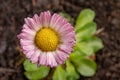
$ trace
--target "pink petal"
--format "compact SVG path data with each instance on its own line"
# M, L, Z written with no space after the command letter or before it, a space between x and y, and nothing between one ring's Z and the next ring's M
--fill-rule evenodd
M62 37L66 38L64 37L70 37L74 39L75 39L75 32L72 31L70 32Z
M34 40L34 37L36 37L29 34L25 33L22 33L16 36L20 39L33 40Z
M56 63L55 57L54 57L52 52L47 52L46 57L47 55L47 59L46 66L50 66L53 67L57 66L57 61Z
M59 58L60 60L64 62L69 56L67 56L69 55L64 52L60 50L58 50L57 49L56 54Z
M33 45L29 46L21 46L23 50L29 51L35 49L35 46Z
M25 22L29 28L35 30L35 28L37 25L33 19L28 17L29 18L25 18Z
M36 13L33 17L33 18L37 25L38 24L41 22L39 20L40 18Z
M50 23L51 15L49 11L45 12L44 13L44 24L43 25L48 27Z
M68 46L64 44L63 44L59 46L59 49L67 53L68 54L70 54L71 53L73 49L72 46L68 45L70 46Z
M31 35L35 35L37 33L35 31L28 29L22 29L22 33L26 33Z
M40 22L40 18L36 13L33 18L34 22L35 20L36 26L34 28L36 31L40 30L42 27L42 23Z
M43 54L42 52L39 60L39 64L41 65L45 65L47 61L46 52L43 52Z
M56 28L56 29L62 26L59 26L59 23L62 19L63 18L59 15L55 13L52 17L50 23L50 27L54 28L52 29Z
M59 31L60 31L61 33L66 31L69 30L75 31L74 30L70 23L67 23L62 26L61 27Z
M34 63L38 62L39 58L39 57L41 54L41 53L37 48L34 53L31 57L30 59L32 63Z
M74 30L71 28L67 30L63 30L63 32L61 29L60 33L62 37L63 36L67 34L68 34Z
M63 35L65 36L61 37L61 41L64 45L65 44L73 46L75 45L75 36L73 35Z
M42 12L40 15L40 22L41 22L43 27L49 27L50 19L51 19L51 15L49 11L45 12Z
M64 61L60 59L56 52L53 53L55 59L58 64L63 64Z
M23 28L24 29L29 29L29 28L26 23L25 25L24 23Z
M32 51L23 51L23 52L26 56L28 58L32 58L30 57L34 54L34 50L30 50Z
M30 40L28 40L20 39L20 42L21 46L34 45L34 42Z

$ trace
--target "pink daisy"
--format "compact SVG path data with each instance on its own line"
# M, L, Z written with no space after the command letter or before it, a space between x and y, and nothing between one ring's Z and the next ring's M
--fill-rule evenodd
M65 61L69 56L69 55L72 51L75 44L75 34L74 29L68 21L64 18L57 14L56 13L51 16L50 12L48 11L44 12L41 12L40 16L39 17L36 13L33 17L34 18L25 18L25 24L24 24L21 32L18 36L18 37L20 40L20 44L23 52L28 59L33 63L37 63L39 66L42 65L48 66L55 67L60 64L63 64Z

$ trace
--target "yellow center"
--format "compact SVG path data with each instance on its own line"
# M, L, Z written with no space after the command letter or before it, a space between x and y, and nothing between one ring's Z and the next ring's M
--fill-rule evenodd
M43 28L39 30L36 34L35 39L35 43L37 46L39 48L43 51L54 51L57 47L57 46L59 43L59 37L57 33L53 30L49 28Z

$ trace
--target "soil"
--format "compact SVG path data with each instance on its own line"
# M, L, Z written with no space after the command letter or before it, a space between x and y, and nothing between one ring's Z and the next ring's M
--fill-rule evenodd
M81 10L86 8L90 8L94 10L96 13L95 21L96 21L98 28L98 32L100 32L96 35L102 39L104 44L104 48L97 53L96 56L96 60L98 67L96 74L92 77L87 77L89 78L83 77L81 77L81 80L120 80L120 0L0 0L0 80L27 80L23 74L24 70L22 65L21 62L17 62L22 59L21 58L19 50L19 42L16 36L19 33L24 22L24 18L28 16L32 17L35 13L39 14L40 12L45 10L49 10L52 12L65 12L69 14L70 14L75 20Z

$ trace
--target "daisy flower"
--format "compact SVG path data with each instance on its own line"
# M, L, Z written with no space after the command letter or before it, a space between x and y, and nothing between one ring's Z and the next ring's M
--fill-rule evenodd
M71 25L67 20L56 13L52 15L51 15L49 11L44 11L46 12L41 12L40 16L39 17L36 13L32 18L29 17L25 18L25 24L24 24L21 32L17 37L19 38L20 42L21 48L26 57L33 63L37 63L39 65L37 66L43 65L53 67L55 67L60 64L63 64L65 61L69 56L69 55L72 51L75 44L75 34L73 26L71 26Z

